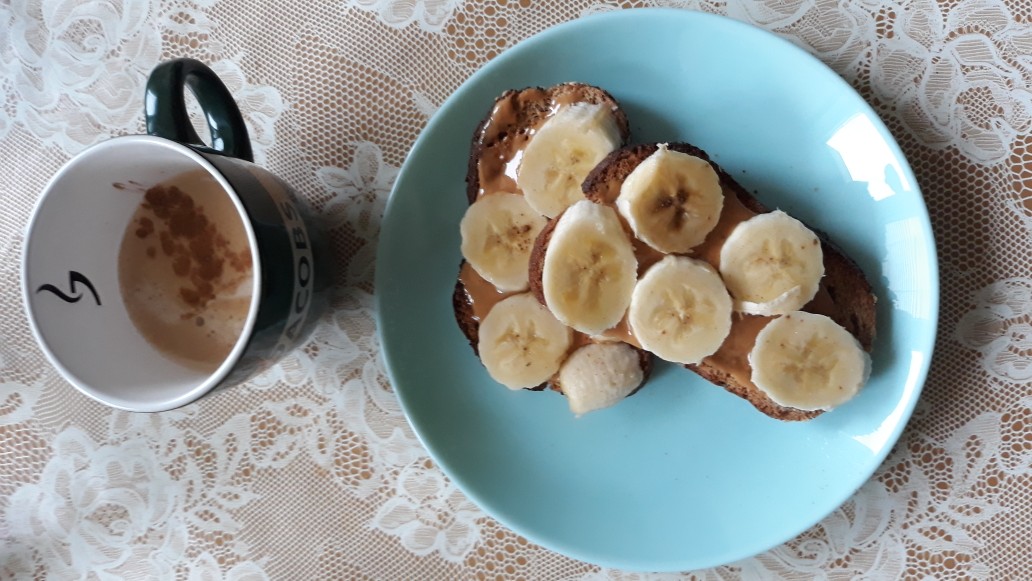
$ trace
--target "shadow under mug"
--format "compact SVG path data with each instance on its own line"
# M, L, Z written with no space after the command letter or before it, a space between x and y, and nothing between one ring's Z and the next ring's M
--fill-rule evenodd
M214 72L197 60L179 59L161 63L148 79L145 102L148 135L118 137L92 147L75 156L56 173L42 193L28 224L22 264L22 294L33 334L51 363L78 390L98 401L120 409L145 412L162 411L185 405L219 388L241 383L266 368L307 336L327 302L331 276L324 236L317 231L310 211L286 183L254 163L246 127L231 94ZM242 222L251 256L253 283L244 328L229 353L214 371L200 371L172 360L145 339L130 318L119 284L119 254L123 236L143 199L142 191L182 173L201 169L231 201ZM183 93L188 86L201 105L211 133L211 148L202 144L188 117Z

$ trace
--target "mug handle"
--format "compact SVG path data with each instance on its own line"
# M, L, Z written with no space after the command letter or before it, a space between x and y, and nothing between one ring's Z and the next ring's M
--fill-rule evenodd
M161 63L151 72L146 85L145 110L147 133L185 144L206 147L193 128L187 113L183 89L189 86L202 108L210 130L212 141L211 149L219 153L253 162L253 155L247 130L241 114L232 96L215 72L197 59L179 58Z

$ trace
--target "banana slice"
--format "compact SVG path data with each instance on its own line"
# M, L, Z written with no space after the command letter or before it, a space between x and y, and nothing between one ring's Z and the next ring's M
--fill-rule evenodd
M702 242L718 222L723 205L723 195L717 174L709 163L697 157L668 149L667 144L659 144L659 149L639 164L625 179L615 203L620 213L625 218L637 237L653 248L665 253L687 253Z
M731 300L718 274L705 262L681 256L667 256L649 269L634 288L628 313L628 321L634 334L644 349L665 360L683 364L694 364L717 351L730 332L732 308Z
M550 379L558 370L570 347L572 340L572 331L560 322L528 292L509 297L496 304L480 323L478 349L481 359L492 378L511 389L522 389L536 386Z
M782 316L769 323L761 330L749 355L753 383L777 404L805 411L828 410L841 404L853 397L866 382L870 371L870 359L854 336L827 316L797 311Z
M498 193L481 197L468 208L460 224L462 255L482 277L504 292L522 291L528 289L528 264L534 241L547 222L527 204L523 196L511 193Z
M720 256L720 272L731 294L736 300L736 309L751 314L770 316L783 314L800 309L815 296L824 273L823 253L818 237L802 223L780 210L755 216L737 226L722 246Z
M621 144L620 132L612 110L609 106L586 103L576 103L561 108L537 130L524 150L517 172L516 182L532 208L542 215L553 218L575 202L584 199L581 185L588 173L609 153Z
M567 398L570 409L577 416L614 405L634 391L643 382L644 378L639 352L626 343L597 343L585 345L573 352L560 368L558 376L558 386Z
M630 239L623 229L615 211L610 207L583 200L569 207L558 220L545 250L542 273L542 289L547 306L559 320L578 331L590 335L596 335L616 325L621 319L629 304L636 280L637 262Z

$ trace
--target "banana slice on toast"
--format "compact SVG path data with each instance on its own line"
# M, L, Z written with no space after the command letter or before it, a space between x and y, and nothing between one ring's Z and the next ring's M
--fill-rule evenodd
M760 331L749 355L749 362L752 368L751 378L756 387L778 405L805 411L821 411L831 409L847 401L855 395L867 380L870 370L870 359L855 337L831 319L822 315L798 311L775 318Z
M554 386L567 397L570 410L577 416L614 405L635 392L643 385L650 367L648 353L621 342L588 343L572 353L563 364L554 380Z
M558 372L570 349L573 338L573 332L560 322L528 292L511 296L497 303L480 322L477 351L490 376L510 389L532 388L547 381Z
M720 273L736 302L737 310L750 314L771 316L785 314L802 308L817 294L824 271L823 251L818 236L798 220L779 210L757 215L737 225L720 250Z
M615 205L636 236L659 252L685 254L701 243L716 225L720 215L724 198L717 174L708 162L700 158L668 148L667 144L658 144L658 149L631 171L622 184Z
M516 182L530 206L543 216L553 218L578 201L585 199L581 187L584 178L603 158L622 144L621 134L612 108L604 104L576 103L561 108L540 127L527 145L516 171Z
M520 291L528 288L528 267L531 250L538 234L548 221L530 207L523 196L512 193L502 192L479 198L468 208L460 223L461 251L463 256L483 278L490 282L501 292Z
M686 257L671 255L652 266L634 287L627 318L632 332L642 347L664 360L684 364L696 364L717 351L731 331L732 316L732 302L724 285L715 269L705 262Z
M541 278L540 289L544 304L562 321L576 330L589 335L597 335L619 323L627 310L636 281L637 263L631 241L624 231L615 210L583 199L564 212L556 219L547 239L536 254L541 259Z

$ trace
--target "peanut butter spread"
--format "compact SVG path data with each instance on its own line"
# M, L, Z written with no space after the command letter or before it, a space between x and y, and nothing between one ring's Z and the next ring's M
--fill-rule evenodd
M561 91L548 91L544 89L534 88L507 92L496 103L489 117L476 136L479 145L483 148L478 160L479 196L500 192L522 193L516 185L516 171L528 142L541 126L562 107L591 100L590 87L575 85L565 85Z

